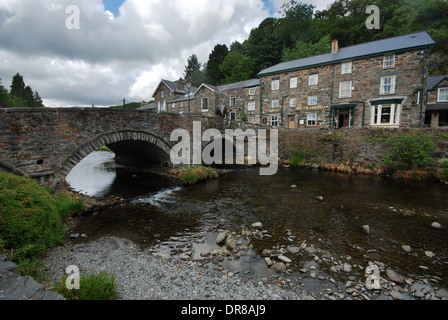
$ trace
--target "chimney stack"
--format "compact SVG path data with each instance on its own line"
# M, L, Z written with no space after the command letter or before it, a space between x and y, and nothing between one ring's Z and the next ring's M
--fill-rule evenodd
M332 53L334 54L338 52L339 50L338 40L336 38L334 41L333 39L332 46Z

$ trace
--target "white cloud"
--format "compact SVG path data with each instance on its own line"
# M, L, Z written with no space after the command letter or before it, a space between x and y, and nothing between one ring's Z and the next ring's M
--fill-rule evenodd
M94 105L114 105L123 98L136 101L142 99L149 100L161 78L175 80L182 76L188 56L195 53L203 64L208 60L208 55L216 44L231 44L234 40L243 41L248 38L250 31L269 15L262 0L126 0L120 8L120 15L114 17L112 13L105 10L102 0L0 0L0 76L5 87L9 87L12 76L18 72L22 74L26 83L41 95L48 106ZM80 30L70 30L66 29L66 7L74 4L80 8ZM286 1L270 0L276 10Z

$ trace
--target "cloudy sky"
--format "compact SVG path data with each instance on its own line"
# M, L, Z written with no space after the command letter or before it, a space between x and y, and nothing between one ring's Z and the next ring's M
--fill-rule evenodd
M193 53L197 55L201 63L205 63L215 44L230 45L234 40L243 41L248 38L251 29L257 27L261 21L270 16L275 16L285 0L5 0L0 0L0 77L5 87L9 89L12 76L18 72L23 76L26 83L39 93L47 107L92 106L119 105L124 97L128 101L150 100L161 78L175 80L182 76L187 59ZM312 4L319 10L325 9L333 0L301 0L305 3ZM79 15L72 10L74 5L79 11Z

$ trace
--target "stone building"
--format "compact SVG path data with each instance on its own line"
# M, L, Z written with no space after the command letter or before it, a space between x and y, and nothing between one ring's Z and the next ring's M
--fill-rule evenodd
M426 100L426 113L425 124L434 127L443 127L448 126L448 75L444 75L440 76L428 77L428 88Z
M417 98L425 91L427 72L426 64L427 50L436 42L425 32L411 34L343 48L339 48L337 40L333 41L331 53L285 62L263 70L259 73L261 94L261 114L265 123L275 126L318 128L333 126L339 128L350 126L398 127L402 126L415 127L423 125L425 105Z
M182 79L175 81L171 81L162 79L155 91L153 95L157 112L168 112L168 105L170 101L177 99L186 95L188 91L188 87L186 82Z

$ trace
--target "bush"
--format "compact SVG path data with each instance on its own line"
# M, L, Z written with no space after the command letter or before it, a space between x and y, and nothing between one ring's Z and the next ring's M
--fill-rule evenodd
M61 295L68 300L112 300L116 299L117 295L117 286L115 282L115 276L111 275L110 276L107 272L103 272L97 275L94 274L82 275L80 281L80 290L67 290L66 285L67 276L64 276L60 282L55 285L55 291Z
M218 178L218 173L212 168L199 165L194 167L189 168L177 169L170 170L170 173L176 175L180 179L190 184L194 184L200 181L214 178Z
M388 149L383 160L388 172L393 173L399 170L426 169L432 167L434 163L432 156L435 150L436 145L427 135L415 134L409 134L397 135L386 139L384 143Z
M0 241L2 250L11 252L12 260L20 264L25 261L31 260L37 257L51 247L59 244L63 238L65 233L64 220L74 213L82 212L83 206L81 201L76 201L70 200L67 196L60 194L56 194L40 186L34 181L30 179L13 175L5 172L0 172Z

